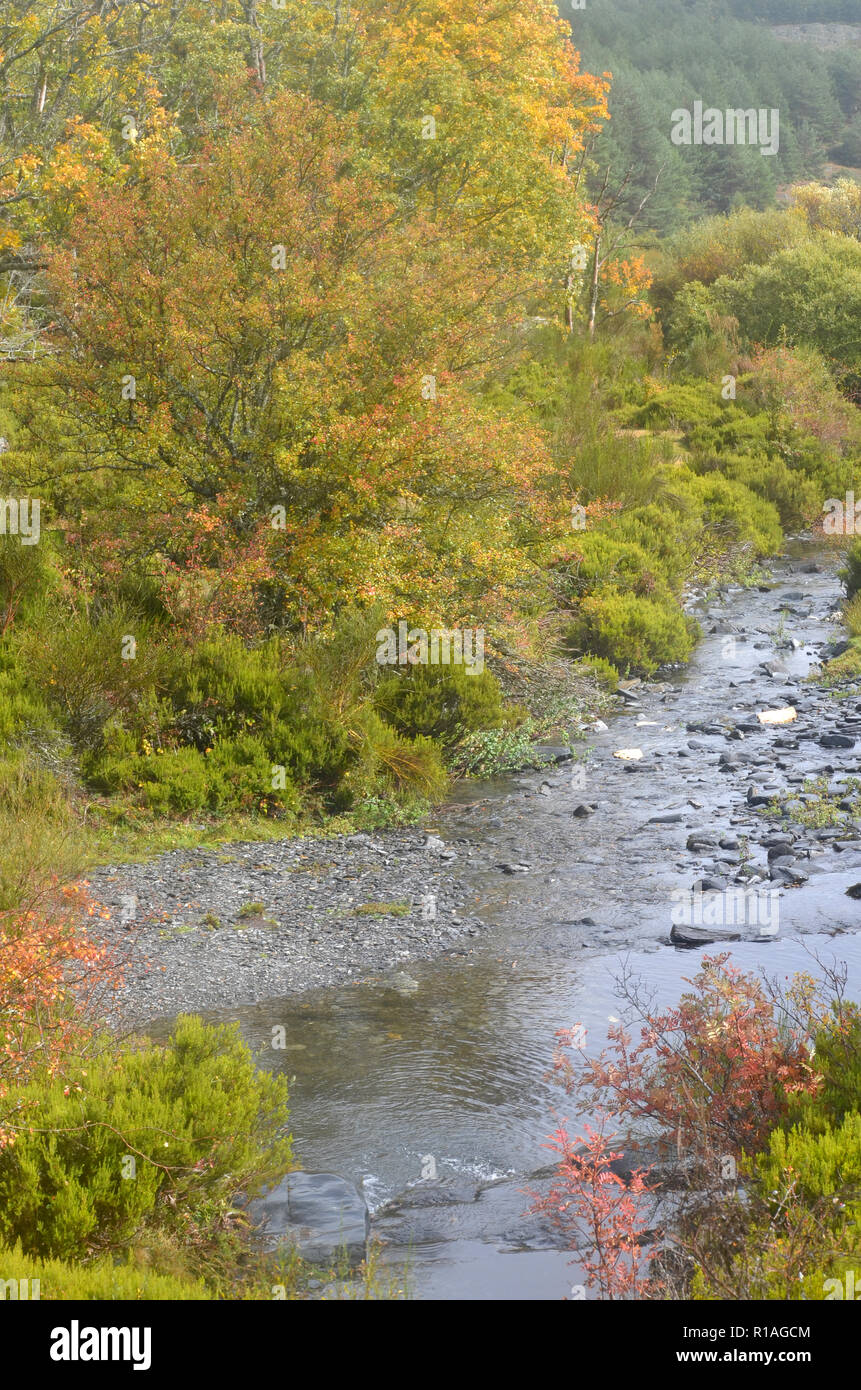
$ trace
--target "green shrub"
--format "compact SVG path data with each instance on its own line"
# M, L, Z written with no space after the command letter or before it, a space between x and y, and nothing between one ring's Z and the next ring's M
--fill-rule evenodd
M292 651L280 640L275 638L250 649L237 637L222 633L198 645L170 692L176 713L166 738L195 747L201 753L241 734L254 736L265 750L270 764L286 766L293 781L331 789L356 760L356 738L350 732L356 713L371 697L363 691L361 678L353 679L350 672L330 669L337 664L325 638L315 639ZM370 670L374 665L375 648L371 637L352 656L353 664ZM351 655L335 635L330 641L349 667Z
M778 515L774 506L757 496L742 484L714 473L704 475L689 474L685 482L685 489L699 507L703 525L712 537L718 537L728 545L750 543L758 556L770 555L780 548L783 538Z
M144 1228L185 1233L228 1205L239 1187L249 1192L284 1173L291 1165L291 1142L284 1132L288 1117L286 1080L257 1070L236 1025L208 1027L195 1017L182 1017L166 1045L129 1046L64 1066L64 1080L49 1078L24 1086L15 1094L25 1117L12 1144L0 1150L0 1241L10 1246L18 1240L25 1254L78 1260L94 1249L122 1250Z
M616 690L619 679L619 673L615 666L603 658L596 656L591 656L582 664L585 669L594 673L600 684L611 690Z
M651 675L662 663L687 661L695 642L697 627L676 607L612 589L585 598L581 605L578 623L570 630L569 639L578 649L604 658L618 668Z
M793 1120L802 1119L808 1128L823 1128L841 1122L846 1116L861 1110L861 1006L844 1001L839 1013L818 1030L814 1039L816 1068L822 1079L820 1089L813 1098L803 1094L790 1096L790 1116Z
M722 399L719 384L698 380L693 382L677 383L649 390L645 402L622 413L621 417L626 425L657 430L672 428L686 431L698 425L717 423L735 408ZM696 287L698 294L702 287Z
M97 750L102 746L105 726L116 715L133 717L147 698L170 683L172 670L180 659L179 648L173 648L159 630L126 610L111 609L93 621L88 613L69 614L64 612L43 615L39 625L16 634L17 654L34 685L43 692L74 743L83 750Z
M18 535L0 534L0 631L7 632L13 625L29 618L48 594L57 586L59 574L51 562L51 539L43 530L38 544L24 545Z
M671 591L665 581L659 577L654 557L643 546L620 538L603 530L584 533L577 541L579 558L569 565L574 592L584 593L610 587L651 596L657 588L662 590L662 597L669 598Z
M778 1129L771 1133L768 1152L756 1158L756 1171L765 1192L781 1191L790 1172L795 1194L809 1206L836 1197L854 1204L861 1214L861 1116L856 1112L844 1116L841 1122L833 1127L828 1123L814 1134L806 1125L795 1125L789 1130ZM838 1203L831 1203L834 1216L841 1226L846 1218Z
M66 882L79 873L84 860L83 833L64 782L30 752L18 749L0 757L0 911L15 909L53 885Z
M208 801L209 787L205 756L192 749L185 748L158 755L134 755L124 758L104 757L86 764L89 783L98 789L110 793L131 794L143 804L156 811L167 813L187 814L202 810Z
M534 761L535 753L531 737L530 721L515 729L503 728L476 731L466 735L450 753L449 764L456 775L466 777L487 778L518 770Z
M673 442L662 438L626 435L608 431L605 419L595 420L591 436L577 445L571 465L571 492L579 494L584 501L602 498L621 499L629 506L643 505L653 501L662 502L665 490L671 488L673 459L678 450ZM580 435L575 424L575 438Z
M57 730L57 720L53 717L45 700L26 678L22 667L6 642L0 655L0 743L18 742L29 737L38 736Z
M695 501L684 487L688 470L679 468L676 472L676 490L668 505L651 503L625 510L619 514L613 529L619 540L637 545L651 556L651 567L673 588L679 587L689 570L692 561L698 551L702 536L701 517Z
M334 804L345 809L363 798L395 792L401 795L412 794L432 798L442 794L448 785L448 778L439 746L423 735L410 738L403 736L372 709L367 709L355 714L352 731L356 746L356 761L345 773Z
M798 470L790 468L783 459L756 454L750 455L710 454L707 461L697 465L699 471L705 474L719 473L740 484L776 508L782 528L794 529L808 522L821 510L820 490L815 482Z
M300 800L284 763L276 765L261 740L248 734L231 739L222 739L203 753L189 747L124 756L105 755L85 764L90 783L105 792L130 794L151 810L165 814L186 815L206 810L211 813L297 811ZM275 765L284 770L276 776L285 786L273 785Z
M852 599L861 589L861 537L853 542L846 555L846 566L839 572L846 588L848 598Z
M0 1278L19 1281L27 1280L27 1299L33 1299L33 1280L39 1280L38 1300L167 1301L209 1300L214 1297L202 1280L157 1273L149 1269L114 1263L108 1258L86 1265L70 1264L58 1259L40 1259L24 1254L18 1241L10 1248L0 1248Z
M388 675L379 682L374 701L377 712L398 732L409 737L424 735L439 741L450 748L468 733L510 726L517 718L505 709L498 680L488 671L469 673L464 665L417 665L402 673Z

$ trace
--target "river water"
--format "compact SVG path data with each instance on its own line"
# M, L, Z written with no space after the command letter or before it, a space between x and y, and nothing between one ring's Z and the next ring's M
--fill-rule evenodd
M832 560L804 549L796 545L776 564L768 590L732 588L697 611L706 633L686 672L637 693L641 705L614 716L607 730L587 734L585 776L571 766L459 788L456 801L436 815L435 828L458 855L452 866L480 914L495 925L469 950L374 980L207 1016L213 1020L238 1017L250 1045L291 1076L291 1111L296 1151L307 1171L333 1171L358 1182L373 1210L429 1174L463 1183L461 1202L430 1207L405 1248L397 1234L385 1248L384 1263L396 1269L407 1260L409 1289L415 1297L457 1299L564 1298L579 1275L569 1252L540 1247L522 1223L524 1180L552 1160L543 1145L566 1110L566 1097L546 1079L557 1029L583 1024L589 1050L600 1050L610 1019L622 1016L614 983L624 962L665 1003L675 1002L704 952L670 946L671 896L716 861L686 850L686 838L698 828L748 838L753 863L766 862L757 844L771 823L745 804L748 784L797 786L806 774L836 778L857 771L855 750L821 748L817 737L850 709L803 682L822 643L841 634L834 625L840 591ZM849 845L838 854L806 838L808 882L781 892L778 933L729 945L735 963L779 976L843 961L849 970L850 993L861 993L861 904L845 894L861 877L861 854ZM789 703L799 708L796 728L751 728L742 739L726 737L731 724L756 722L756 711ZM720 769L717 758L728 750L754 759L736 771ZM274 1022L286 1024L288 1047L279 1053L268 1047ZM643 751L633 771L612 753L633 746ZM677 823L648 824L652 816L681 814ZM597 809L586 817L572 813L584 801ZM529 866L511 874L496 867L502 862ZM783 668L770 673L760 669L769 660Z

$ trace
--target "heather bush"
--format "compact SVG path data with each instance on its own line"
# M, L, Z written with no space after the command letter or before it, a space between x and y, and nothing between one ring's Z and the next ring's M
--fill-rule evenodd
M207 1026L195 1017L180 1018L167 1044L113 1046L94 1056L66 1055L60 1076L45 1075L18 1089L17 1096L23 1117L12 1142L0 1150L0 1241L8 1245L18 1241L26 1255L78 1260L95 1250L121 1251L148 1228L189 1236L198 1222L209 1222L216 1211L227 1210L238 1188L250 1191L286 1172L291 1163L286 1080L258 1070L236 1026Z
M694 646L696 628L676 606L610 588L585 598L580 606L578 621L569 629L568 639L578 651L595 655L611 663L619 669L650 675L662 664L687 660Z
M134 720L143 700L168 686L180 655L177 643L168 641L161 630L126 610L111 607L96 618L86 611L46 613L38 626L23 631L16 639L16 657L56 714L57 719L77 747L84 752L100 749L107 721L118 715Z
M378 685L374 699L375 709L392 727L408 737L424 735L438 741L445 747L452 747L467 734L513 726L518 716L504 708L499 682L488 670L470 673L464 665L419 665L412 666L406 671L385 676Z
M211 1300L214 1296L202 1279L155 1272L147 1267L115 1263L110 1257L83 1264L72 1264L58 1259L38 1258L24 1252L19 1241L10 1247L0 1247L0 1277L6 1280L16 1280L20 1291L22 1281L27 1280L27 1298L34 1298L33 1281L39 1280L38 1297L40 1301L168 1301Z

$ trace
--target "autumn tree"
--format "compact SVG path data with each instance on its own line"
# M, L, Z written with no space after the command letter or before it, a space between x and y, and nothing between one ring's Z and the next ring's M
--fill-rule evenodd
M297 31L291 59L267 57L265 20L258 70L217 90L188 153L167 118L117 164L111 143L67 172L72 204L60 246L46 246L41 292L52 313L42 358L9 374L18 429L5 462L21 486L44 488L87 529L87 514L99 509L101 533L162 556L182 564L185 547L175 517L215 509L226 549L266 528L290 615L327 611L367 575L369 596L428 594L422 571L436 575L438 612L456 595L472 603L518 579L513 539L532 525L531 486L548 461L543 439L531 424L503 423L481 404L480 382L523 348L523 314L545 307L559 315L566 243L589 223L577 186L583 139L603 116L604 83L577 73L577 57L550 5L523 0L504 14L475 5L416 4L384 15L361 9L323 45L316 12L300 4L286 15L315 22ZM334 41L346 45L337 80L327 59ZM285 87L307 85L314 95L274 88L273 70ZM319 67L300 60L321 43Z

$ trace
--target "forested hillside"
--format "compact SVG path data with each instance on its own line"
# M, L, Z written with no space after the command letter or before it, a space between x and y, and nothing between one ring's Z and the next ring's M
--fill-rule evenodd
M851 166L861 166L861 27L851 42L823 51L807 43L783 43L768 26L806 20L819 22L845 20L861 26L861 8L851 0L844 4L813 0L805 4L684 0L622 0L611 6L591 4L569 16L574 38L590 71L612 73L611 122L601 142L600 163L611 167L616 184L631 170L620 205L630 216L645 195L651 195L640 223L666 233L708 212L725 212L738 205L767 208L790 183L821 177L826 159ZM689 106L698 98L709 108L772 108L780 111L780 148L773 157L763 157L757 148L706 147L693 150L678 149L671 141L671 112Z
M384 816L415 794L436 794L451 766L483 765L482 737L516 758L543 716L501 709L495 676L452 667L382 672L372 635L387 622L486 630L490 662L549 659L559 643L612 675L687 657L694 637L677 604L688 574L753 561L853 484L861 380L858 184L797 186L784 210L741 209L645 250L626 211L648 164L637 155L632 182L616 187L620 122L607 113L626 83L590 73L549 4L525 0L513 16L424 0L404 11L371 5L332 25L301 0L270 11L196 3L54 10L21 2L6 11L3 36L4 358L0 395L6 487L40 500L42 541L4 537L4 716L11 771L57 808L56 786L84 782L106 827L144 814L250 813L278 819L317 807ZM659 97L665 115L738 60L730 100L781 104L791 88L796 133L839 129L840 106L810 54L726 27L716 48L703 41L704 11L663 0L660 24L633 4L610 27L636 53L638 83L671 52L688 86ZM713 191L752 161L757 205L769 183L759 149L680 147L661 187L669 208L695 206L673 181ZM789 140L782 169L806 172L800 142ZM588 17L593 48L607 15Z

